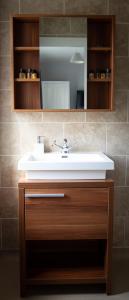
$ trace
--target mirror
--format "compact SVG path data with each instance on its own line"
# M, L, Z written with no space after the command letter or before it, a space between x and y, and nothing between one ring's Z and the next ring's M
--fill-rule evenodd
M87 109L87 17L40 17L40 65L41 87L41 101L43 109Z

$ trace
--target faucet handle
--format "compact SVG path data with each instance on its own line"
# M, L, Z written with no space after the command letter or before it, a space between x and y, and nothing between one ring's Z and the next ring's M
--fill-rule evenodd
M41 143L41 138L44 138L46 136L37 136L37 143Z
M64 142L67 143L67 140L68 139L64 138Z

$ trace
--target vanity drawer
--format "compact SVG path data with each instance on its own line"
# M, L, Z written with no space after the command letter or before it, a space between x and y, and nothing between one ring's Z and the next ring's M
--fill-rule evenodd
M91 239L98 238L103 239L107 238L108 216L108 188L66 188L64 189L51 189L33 190L26 192L25 203L25 229L26 239L31 240L46 240L83 239L87 238Z

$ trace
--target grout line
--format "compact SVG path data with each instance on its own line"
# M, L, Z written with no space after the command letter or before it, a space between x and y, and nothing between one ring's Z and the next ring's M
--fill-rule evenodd
M121 22L117 21L116 24L121 25L129 25L129 22Z
M60 125L64 123L65 124L80 124L84 125L88 124L88 125L92 124L96 124L96 126L99 125L109 125L107 124L114 125L129 125L129 121L119 122L92 122L92 121L90 122L85 120L83 121L63 122L47 122L43 120L42 120L38 122L27 121L21 122L23 121L0 121L0 125L4 124L7 125L22 125L20 126L25 125L33 124L37 125L42 124L47 125L45 124L52 125Z
M0 87L0 91L11 91L12 93L12 89L1 89Z
M116 55L115 58L128 58L128 55L122 55L124 56L120 55Z
M18 217L14 217L16 218L0 218L1 222L3 220L18 220Z
M18 186L14 187L9 187L11 186L7 187L9 186L4 187L0 186L0 189L18 189Z
M0 58L4 57L2 58L7 57L9 57L10 59L11 55L12 54L8 54L4 55L2 54L1 53Z
M123 218L124 228L124 240L123 238L124 242L124 245L126 240L125 237L125 229L126 231L125 226L126 228L125 223L125 217Z
M87 121L72 121L66 122L62 121L64 122L58 121L60 122L56 121L58 122L44 122L45 126L47 123L48 125L53 124L51 125L56 124L56 125L58 124L60 125L64 123L65 124L81 124L86 125L84 124L88 125L86 124L90 125L91 124L100 125L104 124L102 125L120 125L118 124L122 125L126 125L129 124L129 121L120 122L116 121L118 122L110 122L102 121L104 122L97 121L99 122L93 121L90 122L90 121L85 122ZM18 125L27 124L33 124L37 125L42 123L42 121L37 122L35 121L24 121L26 122L19 121L15 122L17 121L1 121L0 124L18 124L16 125L20 124Z
M65 15L66 12L66 5L65 0L63 2L63 9Z
M107 16L109 13L109 0L107 0Z
M125 186L121 185L123 186L119 185L117 185L114 187L121 188L129 188L129 186L127 184L126 186L124 185Z
M0 22L1 23L9 23L9 20L3 20L1 21Z
M125 186L127 183L127 155L126 155L125 168Z
M119 246L113 246L113 249L123 249L121 250L125 249L129 249L129 246L123 246L125 247Z
M129 121L129 94L128 92L127 101L127 124Z
M84 122L88 123L87 122L87 113L85 111L85 115Z
M21 152L20 154L0 154L0 157L14 157L21 156Z
M19 15L21 11L21 4L20 0L19 1Z

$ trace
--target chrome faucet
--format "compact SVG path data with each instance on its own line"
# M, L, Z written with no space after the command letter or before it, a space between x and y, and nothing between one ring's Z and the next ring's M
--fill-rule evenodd
M69 152L71 151L69 150L73 148L71 147L69 147L68 143L66 138L64 138L64 142L62 146L57 144L55 139L53 143L55 144L53 145L55 145L60 148L61 148L62 157L67 157Z

